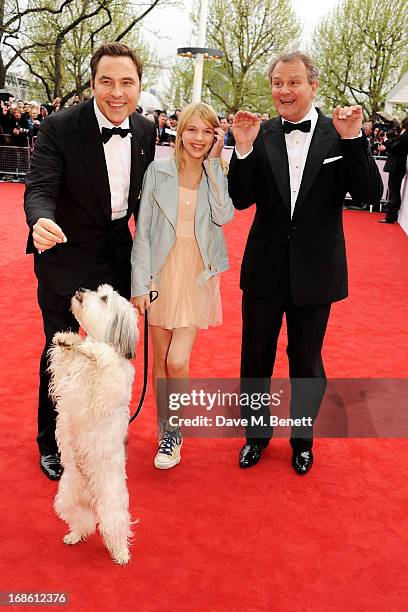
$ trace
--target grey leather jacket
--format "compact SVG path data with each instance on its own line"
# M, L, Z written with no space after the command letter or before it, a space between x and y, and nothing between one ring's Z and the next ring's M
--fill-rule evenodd
M144 178L140 207L131 257L132 271L132 281L131 296L135 297L148 294L151 288L151 283L158 279L159 273L176 239L179 192L178 171L173 157L154 161L149 166ZM196 238L204 264L204 270L197 281L202 286L212 276L228 269L229 265L222 225L233 219L234 211L232 202L228 194L227 178L223 173L220 160L216 158L211 158L204 161L204 169L198 191L194 225Z

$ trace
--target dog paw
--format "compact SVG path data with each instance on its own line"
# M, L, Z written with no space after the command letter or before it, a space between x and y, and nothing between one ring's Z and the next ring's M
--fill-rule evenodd
M83 355L95 361L99 360L98 359L98 352L93 345L93 343L83 342L81 346L79 347L78 348L78 352Z
M78 348L78 352L94 362L97 366L102 368L111 366L117 362L117 357L113 349L109 345L97 342L88 342L84 341Z
M128 563L131 557L129 550L125 548L119 551L113 552L111 554L112 558L114 562L120 565L124 565Z
M53 345L59 346L63 348L68 349L72 348L82 342L82 338L78 334L71 332L57 332L53 337Z
M70 532L64 536L63 540L64 544L69 545L74 545L82 541L83 537L79 533L71 531L72 532Z

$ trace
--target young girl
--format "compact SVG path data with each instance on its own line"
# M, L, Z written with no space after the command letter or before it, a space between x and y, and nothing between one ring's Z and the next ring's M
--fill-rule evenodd
M152 379L157 401L157 379L188 379L190 356L199 328L222 324L219 274L229 268L222 226L233 218L233 206L228 194L227 180L225 175L226 165L220 158L224 137L217 115L209 105L202 103L192 103L183 110L178 122L174 157L153 161L146 172L132 253L132 301L141 316L148 309L153 352L153 366ZM161 404L159 408L159 447L153 464L160 469L167 469L179 464L182 441L180 428L169 424L167 406L164 415ZM158 297L150 306L149 295L151 289L158 290Z

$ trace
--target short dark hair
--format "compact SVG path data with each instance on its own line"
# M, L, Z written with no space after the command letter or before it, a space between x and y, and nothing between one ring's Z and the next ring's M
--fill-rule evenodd
M90 60L91 76L92 81L94 81L99 61L103 56L120 57L130 57L134 64L135 64L139 79L141 83L143 65L139 56L135 51L125 44L117 42L112 42L110 43L104 43L95 51Z
M402 129L403 129L407 130L408 128L408 117L404 118L401 125Z
M289 52L283 53L272 59L268 67L267 72L268 77L271 84L272 84L272 73L276 66L280 62L287 63L297 61L301 61L305 65L308 77L309 84L318 80L319 72L317 67L310 56L300 51Z

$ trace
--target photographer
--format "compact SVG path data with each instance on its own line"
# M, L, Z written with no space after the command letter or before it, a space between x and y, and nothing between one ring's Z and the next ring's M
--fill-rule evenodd
M168 127L167 118L167 112L163 110L159 112L157 123L157 135L156 144L161 145L165 143L168 144L169 140L169 134L165 131Z
M385 143L386 135L385 130L379 128L377 135L374 129L375 136L370 146L373 156L386 156L386 147Z
M20 108L15 108L12 112L11 116L6 124L6 131L11 137L11 146L25 147L28 143L29 131L29 124L27 119L23 117Z

